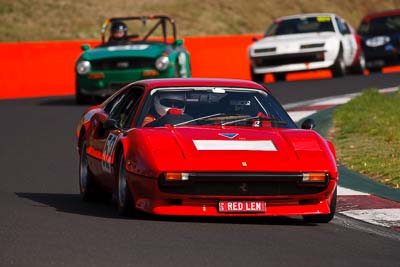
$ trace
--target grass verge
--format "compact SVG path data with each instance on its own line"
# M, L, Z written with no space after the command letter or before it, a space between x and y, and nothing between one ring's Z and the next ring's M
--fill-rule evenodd
M400 188L400 91L390 95L382 95L376 90L371 89L365 92L360 96L355 98L346 104L339 107L335 110L333 117L333 127L330 133L330 139L332 139L335 146L340 164L344 165L353 170L366 175L395 188Z

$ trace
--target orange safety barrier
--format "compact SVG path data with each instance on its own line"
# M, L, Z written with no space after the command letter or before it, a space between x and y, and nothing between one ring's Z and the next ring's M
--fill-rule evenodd
M79 46L83 43L89 43L93 44L95 42L69 41L64 42L41 42L19 43L4 43L0 44L0 56L2 63L0 67L0 99L11 98L47 96L66 95L74 94L74 63L81 51Z
M11 98L70 95L75 93L75 82L74 63L81 52L80 45L89 43L93 48L100 41L54 41L49 42L5 43L0 43L0 56L2 64L0 66L0 99ZM261 35L232 35L228 36L201 36L185 37L185 45L191 55L192 77L200 77L250 79L250 70L247 49L252 42L253 37L261 38ZM332 76L329 70L287 74L286 80L296 80L330 78ZM399 71L399 66L382 70L385 72ZM266 75L265 82L274 82L273 75Z
M0 99L12 98L69 95L74 94L75 85L74 63L81 52L80 45L88 43L93 46L99 43L98 41L55 41L49 42L7 43L0 43L0 57L2 61L0 68ZM239 35L235 36L221 36L185 37L185 45L191 55L192 77L216 77L246 79L250 79L249 62L246 49L252 42L252 38L258 35Z

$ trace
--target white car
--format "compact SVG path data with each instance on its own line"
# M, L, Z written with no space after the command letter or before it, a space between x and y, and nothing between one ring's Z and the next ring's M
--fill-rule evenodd
M347 70L357 73L363 73L365 68L365 60L361 49L359 37L352 27L337 15L330 13L315 13L311 14L303 14L278 18L274 22L267 30L262 39L252 44L248 50L250 61L251 76L253 81L260 82L264 81L264 75L269 73L274 74L275 80L283 80L287 72L293 72L323 69L330 69L334 77L343 76Z

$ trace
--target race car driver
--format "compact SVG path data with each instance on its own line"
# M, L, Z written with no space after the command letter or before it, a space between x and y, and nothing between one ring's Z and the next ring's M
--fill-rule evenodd
M171 92L164 93L160 93L154 95L153 106L153 110L155 111L145 117L143 121L142 126L148 127L152 127L163 126L166 124L174 124L193 119L192 117L184 113L186 105L186 96L181 93L169 93Z

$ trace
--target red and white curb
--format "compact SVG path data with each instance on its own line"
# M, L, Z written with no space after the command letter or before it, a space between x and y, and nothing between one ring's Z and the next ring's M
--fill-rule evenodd
M352 218L374 224L390 228L397 231L400 231L400 203L382 198L374 195L357 191L344 187L338 186L338 195L337 212ZM285 107L293 120L298 121L319 111L332 107L346 103L359 94L351 94L342 96L322 99L287 105ZM389 93L398 90L397 86L396 88L389 88L378 90L382 93Z

